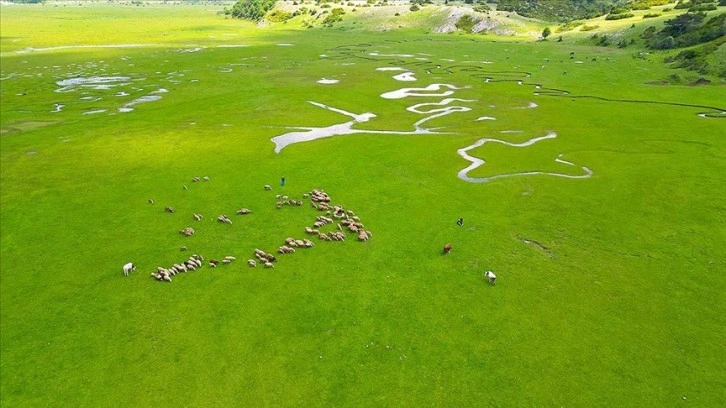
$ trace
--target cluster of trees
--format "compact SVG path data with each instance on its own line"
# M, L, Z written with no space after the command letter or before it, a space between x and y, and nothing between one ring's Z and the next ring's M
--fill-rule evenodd
M606 14L620 0L497 0L497 9L504 11L512 11L524 16L554 21L570 21L576 19L585 19L592 18Z
M267 12L274 8L276 0L238 0L234 5L231 10L225 8L225 14L238 18L257 22L261 20Z
M649 48L656 49L666 49L687 47L712 41L720 38L726 36L726 14L722 13L718 14L707 20L707 14L703 12L685 13L664 22L664 26L660 31L656 31L655 27L650 27L643 33L642 37L646 39L646 44Z

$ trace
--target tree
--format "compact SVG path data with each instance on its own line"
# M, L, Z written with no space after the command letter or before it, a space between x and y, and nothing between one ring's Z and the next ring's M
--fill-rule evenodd
M542 38L545 39L551 34L551 29L549 27L545 27L542 33Z

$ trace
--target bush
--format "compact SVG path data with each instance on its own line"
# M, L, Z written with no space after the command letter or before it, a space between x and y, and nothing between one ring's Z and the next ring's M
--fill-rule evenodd
M467 33L471 33L473 28L477 23L471 15L463 15L455 24L456 28Z
M579 30L585 32L594 30L600 27L597 25L590 25L584 24Z
M292 18L294 14L280 10L274 10L273 12L268 15L267 14L266 20L270 21L271 22L283 22Z
M650 26L641 34L641 38L648 39L652 38L655 35L656 31L656 27L654 26Z
M632 17L635 16L631 13L625 12L627 13L612 14L608 14L605 19L606 20L618 20Z
M568 22L557 27L556 26L555 32L564 32L572 30L578 26L583 24L583 22L579 20L574 20L569 22Z
M602 46L608 46L612 44L612 40L610 36L604 35L603 35L597 43L597 45Z
M417 4L414 4L408 9L413 12L420 10L420 8Z
M714 4L701 4L699 5L695 5L689 8L688 11L689 12L710 11L717 10L717 6Z
M492 10L491 9L488 5L478 5L473 7L473 11L481 13L485 13Z
M345 12L342 8L336 8L331 11L331 13L322 21L322 25L326 26L327 27L331 27L334 23L342 21L342 15L346 13Z
M657 13L649 13L644 15L643 14L643 19L654 18L661 16L661 14Z

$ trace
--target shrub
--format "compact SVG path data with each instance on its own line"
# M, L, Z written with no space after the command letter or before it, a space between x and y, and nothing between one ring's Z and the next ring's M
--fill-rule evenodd
M331 11L331 12L322 22L323 25L327 27L331 27L334 23L342 21L342 15L346 13L345 12L342 8L336 8Z
M608 46L612 44L612 40L610 36L604 35L602 35L597 43L597 45L602 46Z
M644 15L643 14L643 19L654 18L661 16L661 14L657 13L649 13Z
M612 14L608 14L605 19L606 20L618 20L632 17L635 16L631 13L626 12L624 13Z
M717 10L717 6L714 4L701 4L699 5L695 5L689 8L687 12L691 12L708 11Z
M420 10L420 8L417 4L414 4L408 9L413 12Z
M594 30L600 27L597 25L590 25L584 24L579 30L585 32Z
M579 20L575 20L568 22L557 27L556 27L555 31L558 32L563 32L572 30L578 26L583 24L583 22Z
M268 15L267 14L266 20L270 21L271 22L283 22L292 18L294 14L280 10L274 10L273 12Z
M476 24L477 23L471 15L463 15L455 24L456 28L460 30L464 31L468 33L471 33L473 28Z
M473 7L473 11L481 13L485 13L492 10L491 9L488 5L478 5Z

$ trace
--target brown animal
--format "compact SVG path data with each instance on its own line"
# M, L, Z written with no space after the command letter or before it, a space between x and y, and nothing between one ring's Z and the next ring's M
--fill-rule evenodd
M444 255L450 253L452 249L452 245L449 243L447 243L443 248L443 253Z

